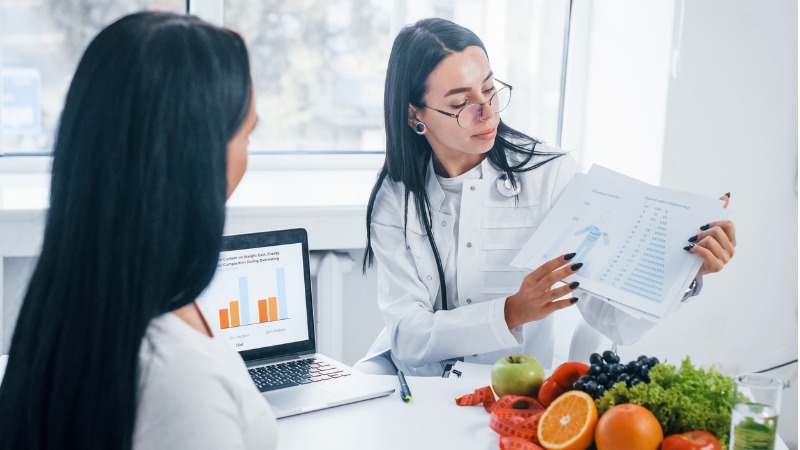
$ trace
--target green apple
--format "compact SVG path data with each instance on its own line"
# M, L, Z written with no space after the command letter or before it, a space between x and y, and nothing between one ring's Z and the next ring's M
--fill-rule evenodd
M515 395L526 396L536 398L540 387L545 379L544 369L537 359L531 356L524 354L517 354L502 358L495 363L492 368L491 377L492 387L496 395L500 396L507 395Z

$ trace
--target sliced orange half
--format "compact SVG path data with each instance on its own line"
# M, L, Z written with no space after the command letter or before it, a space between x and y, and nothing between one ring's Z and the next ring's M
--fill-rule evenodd
M585 450L593 443L595 427L598 420L598 413L593 399L585 392L574 390L565 393L560 396L546 409L541 418L538 427L538 434L540 445L549 450Z

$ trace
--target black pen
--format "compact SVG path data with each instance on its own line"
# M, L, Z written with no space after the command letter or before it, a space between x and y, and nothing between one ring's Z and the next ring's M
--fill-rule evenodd
M400 396L404 402L411 402L412 398L410 390L406 382L403 372L400 370L398 370L397 375L399 380L400 386Z

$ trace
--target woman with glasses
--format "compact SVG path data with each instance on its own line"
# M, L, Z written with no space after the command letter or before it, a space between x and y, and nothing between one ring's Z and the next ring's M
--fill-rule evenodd
M570 262L575 253L559 255L529 274L509 264L563 191L577 167L572 157L506 125L499 116L511 100L512 86L494 77L483 42L471 31L444 19L432 18L404 28L395 39L388 65L385 90L386 159L370 196L367 212L367 242L363 269L378 260L378 303L386 326L356 368L369 372L386 373L398 368L415 375L441 376L446 361L457 358L491 365L500 357L522 352L536 357L546 368L552 364L554 344L554 312L577 303L588 323L609 325L616 341L632 342L650 327L650 322L638 320L597 299L573 296L578 282L550 288L582 267ZM711 256L702 254L710 271L718 271L732 254L731 240L723 233L723 250Z

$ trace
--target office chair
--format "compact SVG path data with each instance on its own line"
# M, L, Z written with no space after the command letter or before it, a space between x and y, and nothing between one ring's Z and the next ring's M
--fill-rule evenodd
M610 350L616 353L617 349L615 344L608 338L593 328L581 317L576 325L571 341L568 360L583 362L588 364L591 353L601 353L606 350Z

